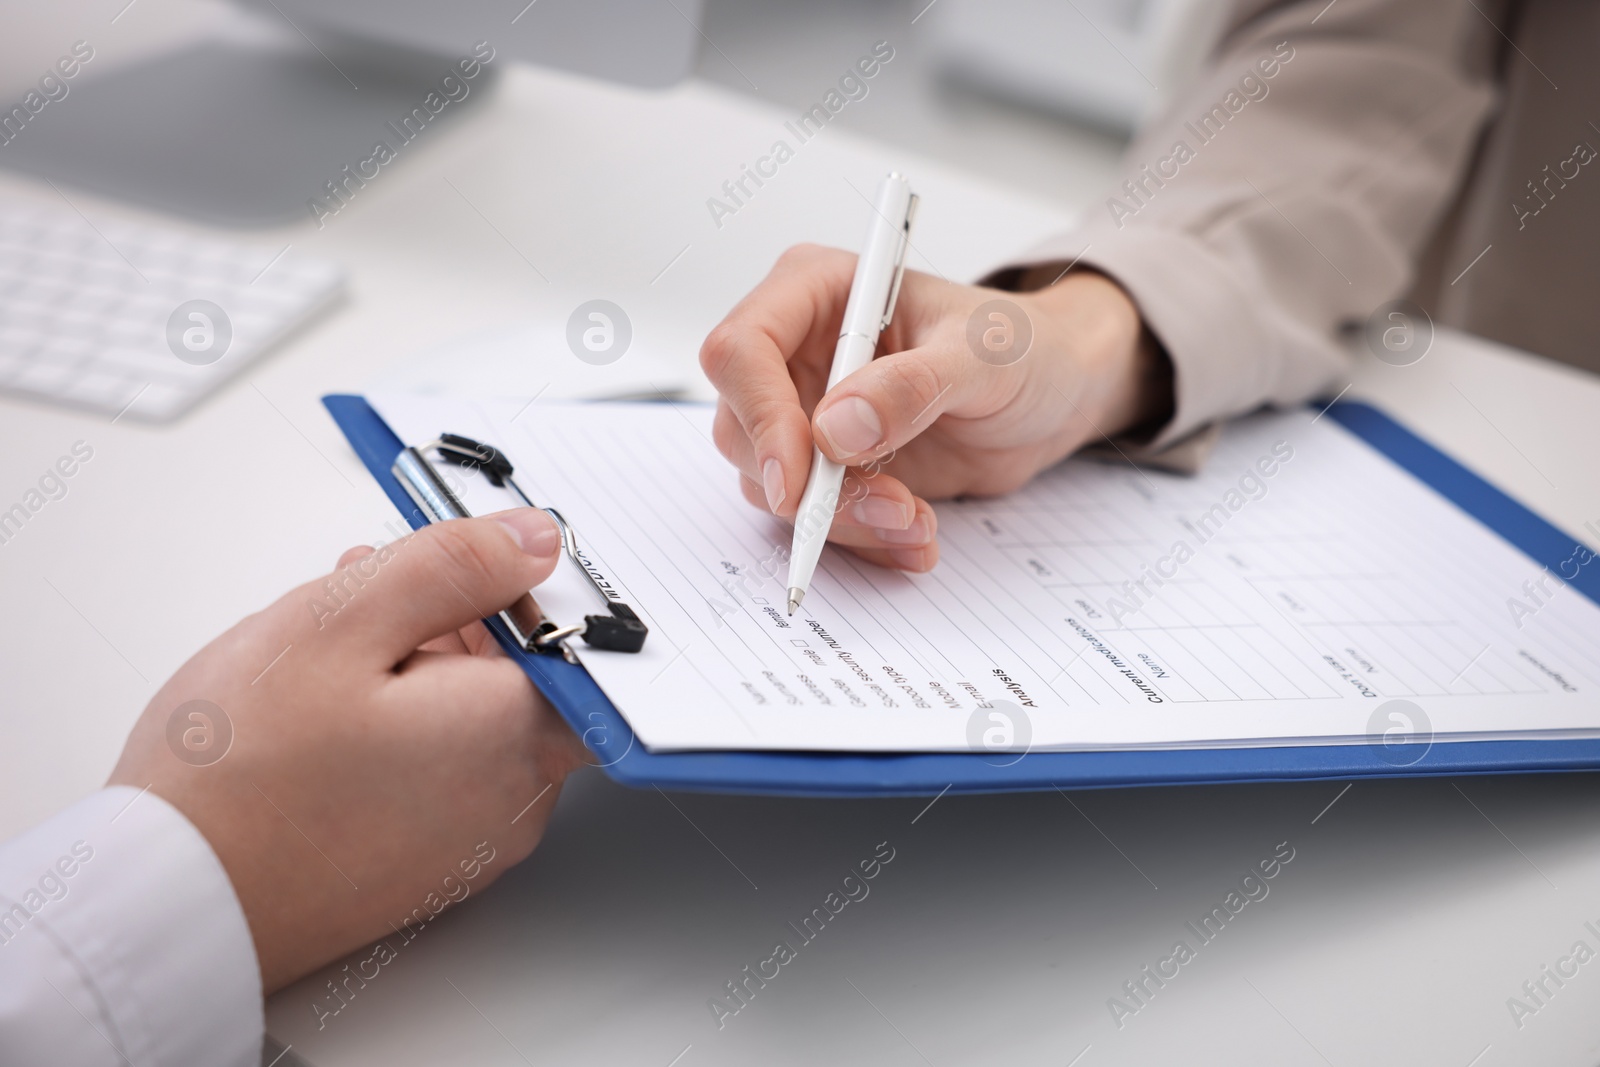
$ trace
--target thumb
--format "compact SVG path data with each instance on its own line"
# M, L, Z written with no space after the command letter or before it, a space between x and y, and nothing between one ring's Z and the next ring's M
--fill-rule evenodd
M341 652L381 661L385 668L394 666L426 642L501 611L550 575L560 555L561 537L554 520L539 508L518 508L487 516L434 523L343 568L322 583L325 612L312 611L332 640L344 646Z
M991 365L977 358L962 345L947 342L927 345L880 357L841 381L819 403L813 415L814 436L821 450L836 462L860 464L865 459L882 457L902 447L947 412L971 419L991 415L1002 409L1018 389L1023 373L1020 367Z

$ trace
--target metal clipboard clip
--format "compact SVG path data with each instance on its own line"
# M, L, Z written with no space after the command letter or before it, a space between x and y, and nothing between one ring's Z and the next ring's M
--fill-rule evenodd
M605 604L609 613L587 615L581 624L561 625L547 618L530 592L498 614L520 646L528 652L563 655L572 664L578 661L565 640L580 635L590 647L609 651L640 652L649 629L609 583L603 583L584 558L572 527L556 509L544 507L561 531L565 553ZM399 453L390 469L406 492L431 523L470 517L469 511L425 457L431 450L450 463L481 471L494 486L509 488L524 506L537 507L514 480L512 464L502 451L464 436L444 433L438 439L417 447L407 447Z

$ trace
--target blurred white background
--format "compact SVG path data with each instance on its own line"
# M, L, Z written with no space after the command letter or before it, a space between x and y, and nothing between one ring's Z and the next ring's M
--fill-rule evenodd
M847 107L836 120L843 126L1074 207L1103 194L1115 174L1115 162L1135 123L1187 77L1210 47L1227 6L1200 0L860 0L710 0L702 29L712 44L701 49L699 76L797 111L814 102L843 68L874 41L888 40L896 54L861 107Z
M837 124L1073 207L1102 194L1133 124L1191 71L1212 40L1222 5L1193 0L865 0L710 0L702 18L698 77L798 112L818 101L852 62L882 39L895 49L895 60L871 83L868 98L840 113ZM0 103L13 104L86 26L99 27L90 77L208 34L243 32L251 17L220 0L0 0Z

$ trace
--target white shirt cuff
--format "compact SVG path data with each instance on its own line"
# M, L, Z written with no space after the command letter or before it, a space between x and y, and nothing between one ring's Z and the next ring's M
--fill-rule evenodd
M94 794L0 847L0 1059L15 1063L137 1064L141 1067L191 1067L195 1064L259 1067L264 1020L258 963L248 926L228 876L206 840L181 813L153 793L112 786Z

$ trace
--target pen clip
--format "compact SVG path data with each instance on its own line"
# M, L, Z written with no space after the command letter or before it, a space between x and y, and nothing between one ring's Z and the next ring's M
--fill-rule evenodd
M907 206L906 216L901 228L901 238L894 276L879 327L880 331L887 328L890 324L901 288L909 242L909 234L916 214L919 198L916 194L911 194Z

